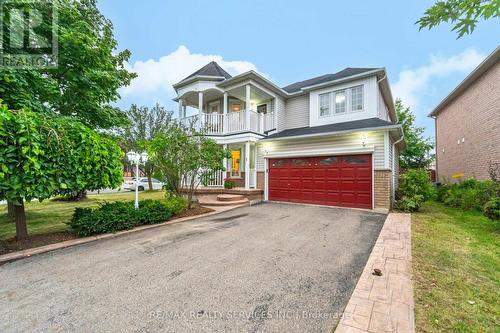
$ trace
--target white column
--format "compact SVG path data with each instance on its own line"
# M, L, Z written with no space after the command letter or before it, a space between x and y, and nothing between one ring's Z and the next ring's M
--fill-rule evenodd
M185 113L183 116L183 99L179 99L178 103L179 105L179 120L185 117Z
M228 93L226 92L224 92L223 101L223 133L227 133L228 129L228 107Z
M247 191L250 187L250 142L248 141L246 141L245 146L245 188Z
M246 112L245 116L246 128L247 130L251 128L250 125L250 102L251 92L251 88L249 84L247 84L246 87Z
M222 178L226 178L227 176L227 158L225 157L224 156L223 163L225 169L224 173L224 177ZM227 144L224 144L223 147L224 150L227 150Z
M203 92L200 91L199 94L198 99L198 103L199 115L200 113L200 116L203 111Z
M253 170L254 184L254 188L257 188L257 143L254 143L254 161Z

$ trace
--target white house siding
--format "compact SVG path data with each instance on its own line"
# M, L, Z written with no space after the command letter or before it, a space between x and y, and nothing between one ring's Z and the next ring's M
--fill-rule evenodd
M389 113L384 100L383 99L382 94L379 89L378 92L378 118L388 121L390 121Z
M278 132L283 131L286 127L286 123L285 102L283 98L281 97L276 97L275 102L275 112L277 113L277 117L276 128Z
M309 94L295 97L286 100L285 111L286 116L285 121L285 128L287 129L303 127L309 127Z
M362 149L361 143L362 133L350 133L350 134L322 137L312 137L299 139L295 139L271 141L262 141L258 143L257 158L257 171L264 171L264 159L266 149L269 155L284 154L292 154L295 152L300 152L309 151L314 152L315 149L336 149L348 151ZM383 132L364 132L367 136L366 148L373 147L374 169L384 169L384 136Z

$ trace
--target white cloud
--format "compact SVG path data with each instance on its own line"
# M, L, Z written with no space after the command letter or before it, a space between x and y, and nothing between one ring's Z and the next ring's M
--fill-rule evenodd
M452 74L463 73L468 73L478 65L485 57L485 55L472 48L468 48L464 52L450 57L446 57L439 55L430 55L429 63L414 69L408 69L400 72L398 80L393 86L393 94L395 98L401 98L404 104L413 110L417 110L420 103L420 99L425 92L433 88L431 81L435 78L442 78Z
M121 89L120 94L124 97L151 97L151 103L158 99L170 98L174 96L173 84L178 82L211 61L215 61L224 69L232 75L236 75L251 70L257 71L256 66L250 62L246 61L225 61L221 55L208 55L191 53L189 49L185 46L181 45L173 52L156 60L137 61L132 64L127 64L127 69L138 74L138 77L132 81L130 85Z

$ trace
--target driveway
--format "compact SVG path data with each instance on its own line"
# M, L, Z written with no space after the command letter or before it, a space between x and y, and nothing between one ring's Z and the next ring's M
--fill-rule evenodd
M0 332L58 332L67 331L90 332L182 332L187 331L282 332L330 332L348 301L383 224L385 215L365 211L296 205L267 203L243 208L204 218L145 231L127 236L51 252L0 266Z

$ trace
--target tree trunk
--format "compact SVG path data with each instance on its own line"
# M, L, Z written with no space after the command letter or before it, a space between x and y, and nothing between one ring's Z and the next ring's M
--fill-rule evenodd
M152 191L153 189L153 187L151 174L149 174L147 175L149 190Z
M26 239L28 234L27 227L26 218L23 199L19 200L19 204L16 204L14 209L15 211L16 235L16 239L19 240L17 241Z
M11 222L15 222L15 207L13 202L8 201L7 204L7 206L8 216Z

